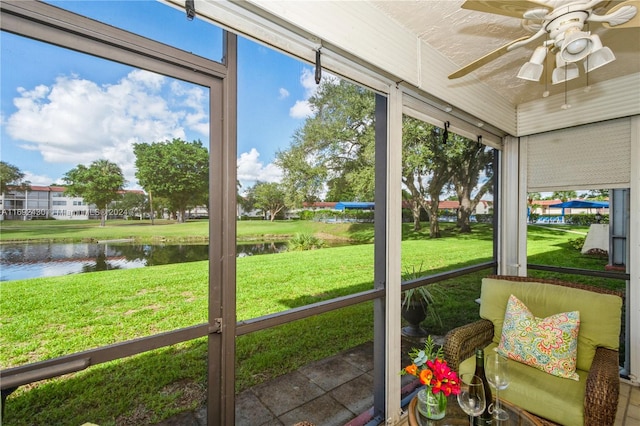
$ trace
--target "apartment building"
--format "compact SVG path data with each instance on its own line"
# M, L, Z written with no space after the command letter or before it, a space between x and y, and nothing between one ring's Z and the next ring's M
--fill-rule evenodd
M83 198L65 194L65 187L59 186L42 186L32 185L26 190L16 187L10 187L7 192L0 194L0 220L22 220L43 219L76 220L99 219L99 212L96 205L85 202ZM138 190L126 190L122 192L143 192Z

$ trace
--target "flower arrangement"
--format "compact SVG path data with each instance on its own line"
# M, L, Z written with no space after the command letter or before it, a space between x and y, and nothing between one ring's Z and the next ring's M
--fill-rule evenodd
M411 348L409 355L412 360L412 364L402 369L401 374L410 374L419 378L421 383L430 388L431 391L434 395L442 391L446 397L452 394L457 395L460 391L460 385L457 373L451 369L443 358L442 347L435 350L435 343L430 335L425 342L424 349Z
M428 336L423 349L412 348L408 353L411 358L412 363L401 370L400 375L409 374L418 377L421 383L426 386L425 393L430 395L425 395L425 399L433 400L432 404L436 407L425 406L425 416L432 418L441 418L436 416L432 416L431 410L439 411L443 417L446 410L446 397L452 394L456 395L460 393L460 382L457 373L450 368L443 356L442 347L435 348L436 345L431 336Z

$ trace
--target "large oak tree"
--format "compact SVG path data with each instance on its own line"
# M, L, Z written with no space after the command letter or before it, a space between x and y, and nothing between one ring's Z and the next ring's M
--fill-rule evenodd
M24 180L25 175L18 167L0 160L0 194L7 192L9 186L15 186L22 190L29 189L29 182L25 181Z
M88 167L81 164L66 173L63 179L67 185L64 193L74 196L83 197L84 201L90 204L95 204L99 210L101 219L101 226L105 226L108 205L113 201L120 198L120 191L122 191L125 181L122 171L118 165L107 160L102 159L95 161Z
M271 182L271 183L257 181L254 186L248 189L246 196L246 198L251 207L259 209L266 213L269 217L270 221L274 221L277 215L285 209L285 193L281 184Z
M160 196L168 201L170 210L177 212L179 222L184 222L186 217L185 213L188 208L208 203L209 152L200 141L187 142L177 138L170 141L134 144L134 152L136 156L136 177L140 185L155 198Z
M309 102L314 113L295 134L288 150L277 153L276 164L284 170L283 182L290 207L300 207L303 202L317 200L323 190L328 190L325 201L371 201L374 195L374 111L375 101L373 92L342 80L327 79L323 81L315 95L310 98Z
M344 81L324 80L315 95L308 100L315 114L307 119L304 124L295 134L288 149L277 154L276 163L283 171L283 182L288 207L299 207L305 202L316 201L325 190L324 201L371 201L374 197L375 173L375 96L371 91ZM440 198L449 187L454 188L461 198L463 206L462 219L467 226L460 226L463 231L467 230L470 213L479 199L489 188L481 188L478 192L478 184L481 171L487 171L487 158L482 150L478 150L476 142L457 136L438 127L410 117L403 117L403 164L402 179L409 195L408 199L414 218L414 229L420 229L420 213L423 208L430 213L430 237L435 238L440 236L438 213Z

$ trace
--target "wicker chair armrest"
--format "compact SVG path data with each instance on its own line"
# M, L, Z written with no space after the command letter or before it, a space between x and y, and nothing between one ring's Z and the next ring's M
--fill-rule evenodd
M617 351L599 347L596 351L587 379L586 390L584 405L585 424L590 425L614 425L618 403L620 383L619 370L619 356Z
M487 346L493 340L494 329L492 321L481 319L472 323L464 325L449 331L445 337L443 349L445 358L452 369L457 371L461 362L475 354L475 350Z

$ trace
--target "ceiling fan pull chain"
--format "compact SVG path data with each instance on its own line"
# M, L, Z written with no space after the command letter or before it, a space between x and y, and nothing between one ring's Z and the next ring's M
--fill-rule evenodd
M561 109L566 110L570 108L570 106L568 103L567 99L568 95L567 94L568 87L568 82L566 76L567 72L567 68L565 66L565 79L564 83L565 87L564 99L564 103L561 107Z

